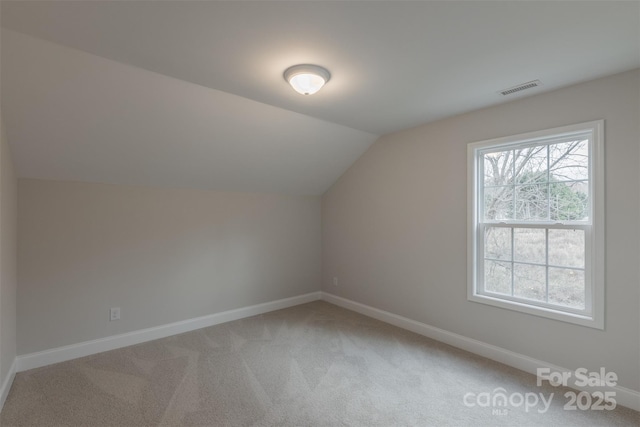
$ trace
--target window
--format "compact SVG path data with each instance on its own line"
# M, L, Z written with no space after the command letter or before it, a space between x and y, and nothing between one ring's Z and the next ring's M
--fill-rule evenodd
M604 328L604 215L603 120L468 144L469 178L469 222L468 229L469 271L468 300L601 329Z

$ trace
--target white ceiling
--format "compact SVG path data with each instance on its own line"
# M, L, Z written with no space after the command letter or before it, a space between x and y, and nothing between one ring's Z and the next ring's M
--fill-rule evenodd
M2 113L20 176L30 177L252 191L273 191L300 194L322 194L369 146L377 136L464 112L640 66L640 2L402 2L398 1L288 2L87 1L83 2L44 1L2 1ZM283 69L298 63L315 63L329 68L333 79L317 94L307 98L295 93L282 78ZM496 91L539 78L544 86L506 98Z
M9 30L2 30L2 113L19 176L33 178L125 184L154 185L236 191L281 192L295 194L321 194L377 139L374 135L130 66L118 62L84 53Z

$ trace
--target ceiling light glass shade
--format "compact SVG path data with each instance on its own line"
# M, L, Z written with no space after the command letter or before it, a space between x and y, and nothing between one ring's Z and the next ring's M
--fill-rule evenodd
M329 81L330 77L329 71L322 67L315 65L305 64L289 67L284 73L284 78L293 88L297 92L304 95L310 95L315 93L319 90Z

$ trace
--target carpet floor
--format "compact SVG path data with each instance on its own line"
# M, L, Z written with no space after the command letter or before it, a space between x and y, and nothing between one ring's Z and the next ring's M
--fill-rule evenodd
M534 376L324 302L319 301L24 372L17 374L0 418L2 426L411 426L538 426L640 425L640 413L619 406L614 410L564 410L566 388L538 387ZM486 406L500 391L509 397L506 406ZM542 394L549 407L540 401L533 407L533 396ZM529 406L520 403L518 395L530 402Z

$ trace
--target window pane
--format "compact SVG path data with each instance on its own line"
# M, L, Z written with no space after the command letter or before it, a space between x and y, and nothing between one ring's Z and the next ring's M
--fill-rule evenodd
M483 157L484 177L484 186L495 186L508 185L513 183L513 150L485 154Z
M594 327L603 328L603 302L600 297L603 293L604 280L600 265L592 265L593 260L602 259L603 246L600 225L602 219L595 216L603 211L600 200L595 199L604 189L602 171L596 170L602 163L603 144L601 140L603 120L471 143L467 151L470 171L468 190L473 198L469 205L472 222L468 224L469 252L476 255L469 263L474 270L469 273L468 294L470 300Z
M588 181L576 181L578 182L556 183L550 183L550 214L551 220L560 221L583 220L588 220Z
M585 268L585 234L584 230L569 230L551 229L549 232L549 264L559 266Z
M588 140L584 139L558 144L553 144L549 146L550 167L550 174L553 180L565 181L566 180L588 180Z
M484 289L489 292L503 293L504 294L511 295L511 263L507 262L500 262L485 260L484 268Z
M485 231L485 240L484 257L501 260L511 260L511 229L502 227L487 227Z
M484 195L485 200L484 211L484 220L504 220L513 219L513 187L495 187L493 188L485 188Z
M516 261L520 261L527 262L545 264L546 262L546 233L544 229L516 228L518 229L514 229L514 257Z
M544 184L548 181L547 170L547 145L531 147L518 150L515 150L516 156L515 162L516 184Z
M585 309L585 278L583 270L577 270L554 268L549 268L549 302L555 304L581 309Z
M514 263L514 296L531 299L539 301L546 301L546 267Z
M548 188L547 184L539 184L535 185L525 185L516 187L516 220L530 220L534 221L539 220L546 220L548 217Z

